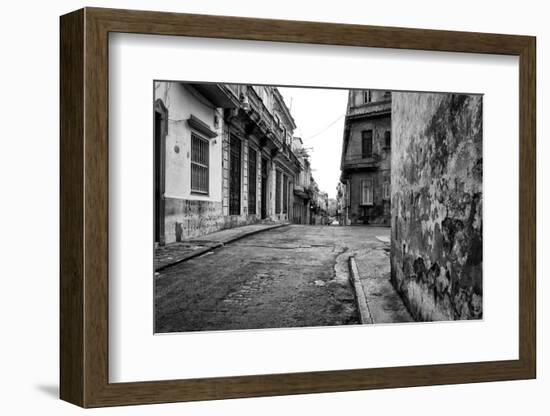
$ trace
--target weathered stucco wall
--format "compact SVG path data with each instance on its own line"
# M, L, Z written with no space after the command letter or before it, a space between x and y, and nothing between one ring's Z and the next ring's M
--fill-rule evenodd
M155 99L160 99L168 111L168 126L165 147L164 238L166 243L170 243L216 231L224 227L224 219L222 215L222 189L221 184L222 176L222 161L223 111L215 108L202 99L199 94L190 87L178 82L155 82ZM194 131L186 121L193 114L219 135L209 141L209 185L208 194L199 194L191 192L191 135ZM215 125L215 117L219 119Z
M221 201L222 195L221 179L223 119L223 113L221 109L215 109L206 100L197 98L201 96L190 87L178 82L155 82L155 99L161 99L168 110L169 117L165 148L166 153L165 158L166 169L165 186L165 193L167 197L185 199L199 200L216 203ZM209 140L209 190L208 195L192 194L191 189L190 175L191 167L191 134L194 130L188 125L187 120L193 114L219 135L216 138ZM218 126L213 122L216 115L218 119Z
M392 228L391 270L392 282L417 320L481 319L482 315L482 96L452 94L392 93L392 171L391 176Z

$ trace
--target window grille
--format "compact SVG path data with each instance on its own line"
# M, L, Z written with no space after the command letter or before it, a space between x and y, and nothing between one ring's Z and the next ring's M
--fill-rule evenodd
M195 134L191 134L191 191L197 193L208 194L209 190L209 141Z

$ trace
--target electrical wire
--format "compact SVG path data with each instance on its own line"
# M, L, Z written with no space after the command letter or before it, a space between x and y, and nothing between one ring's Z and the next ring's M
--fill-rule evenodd
M346 115L346 113L342 113L338 118L333 121L320 131L317 133L302 140L304 140L304 141L312 139L320 135L326 131L334 125Z

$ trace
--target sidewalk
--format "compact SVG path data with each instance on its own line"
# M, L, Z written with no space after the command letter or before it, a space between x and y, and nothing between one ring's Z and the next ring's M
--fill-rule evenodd
M250 235L288 225L288 222L283 224L256 224L243 226L219 231L192 239L157 247L154 254L154 267L155 271L160 271L170 266L190 259L201 255L214 249L225 245Z
M363 303L366 308L362 314L366 316L363 323L375 323L373 324L388 323L412 322L414 321L399 295L395 290L390 282L389 237L385 236L376 236L376 243L367 249L361 250L355 253L355 256L350 258L350 264L353 276L358 283L356 287L357 296L363 295L364 299L358 299L359 304ZM354 262L356 264L355 271L353 266Z

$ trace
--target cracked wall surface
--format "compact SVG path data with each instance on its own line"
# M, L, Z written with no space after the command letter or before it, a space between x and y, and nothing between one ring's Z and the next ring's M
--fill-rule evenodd
M431 321L433 320L482 319L482 96L458 94L392 93L392 151L391 194L392 216L391 277L393 284L403 298L416 320Z

